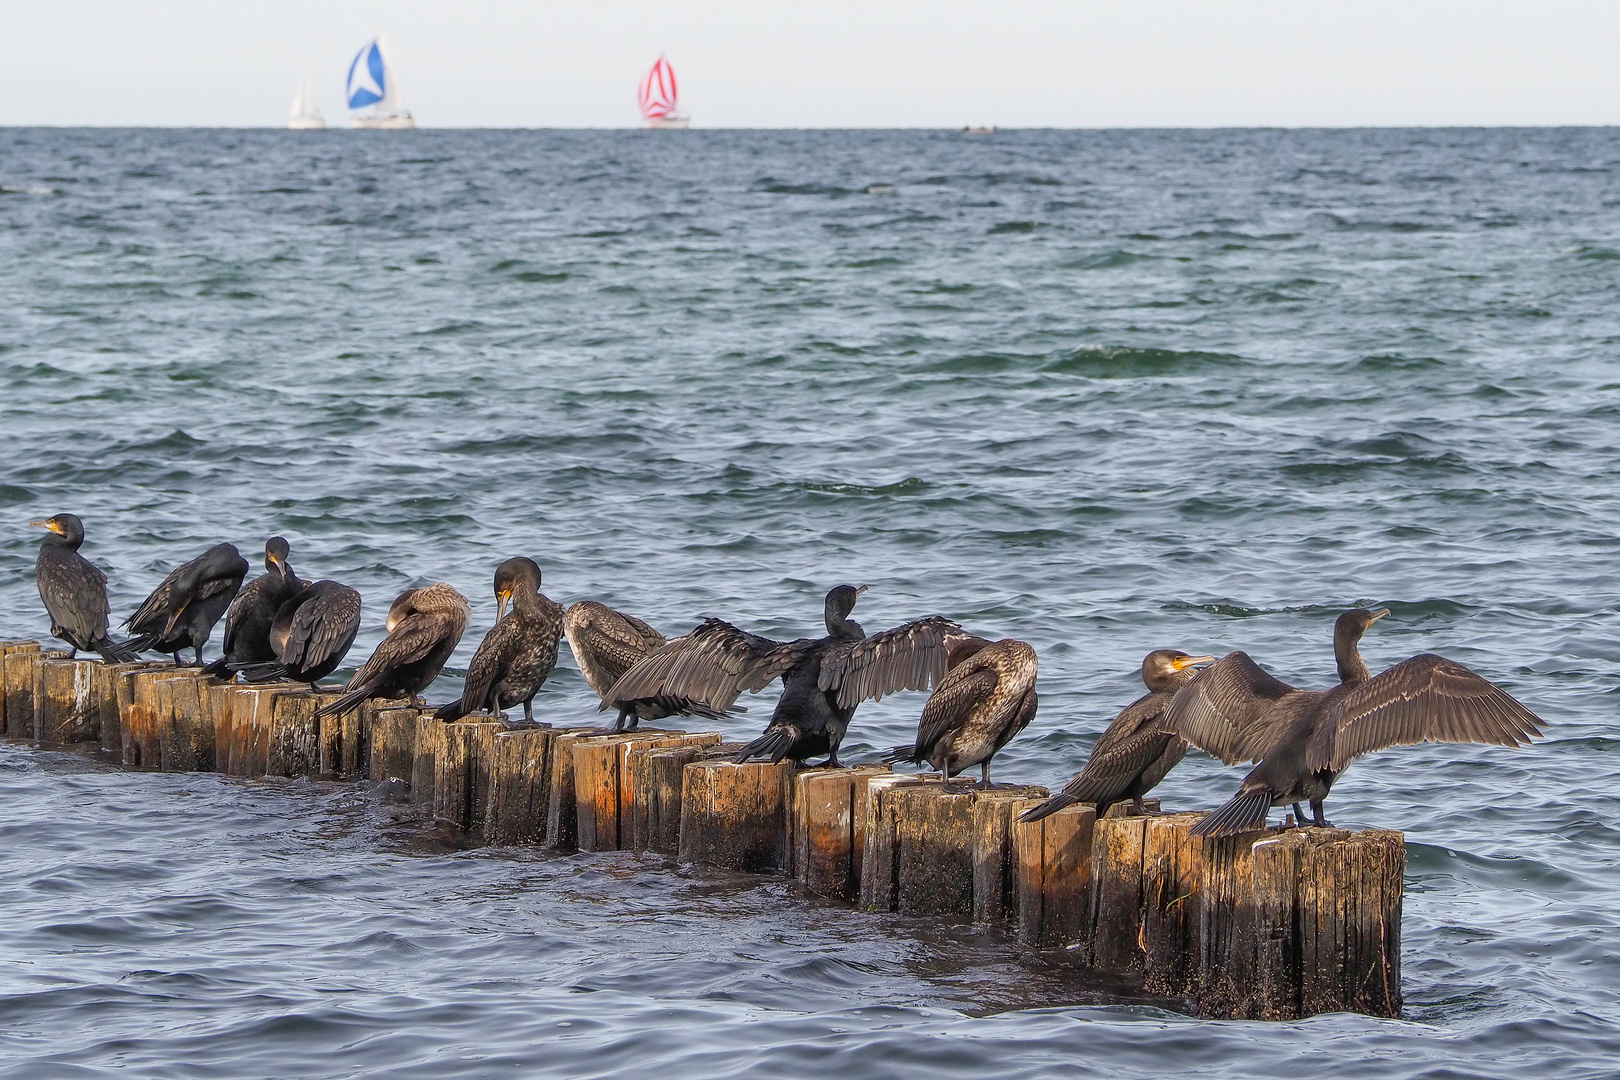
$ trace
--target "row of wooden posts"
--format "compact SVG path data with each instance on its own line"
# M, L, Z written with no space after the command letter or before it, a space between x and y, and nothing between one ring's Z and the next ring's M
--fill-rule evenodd
M1090 807L1072 807L1033 823L1015 820L1048 793L1037 787L944 792L939 781L868 765L834 770L731 761L739 747L713 732L645 731L615 735L548 727L510 731L484 717L446 724L417 708L381 701L317 720L317 708L336 697L288 685L242 686L202 677L193 669L72 659L31 642L0 642L1 735L46 746L89 744L126 766L174 771L402 782L439 822L492 845L541 845L559 851L650 851L690 864L795 877L809 892L854 904L862 910L1011 925L1022 948L1138 981L1145 993L1180 1000L1199 1016L1281 1020L1345 1009L1381 1016L1398 1016L1404 841L1399 832L1291 828L1211 841L1190 835L1197 813L1125 815L1120 805L1099 821Z

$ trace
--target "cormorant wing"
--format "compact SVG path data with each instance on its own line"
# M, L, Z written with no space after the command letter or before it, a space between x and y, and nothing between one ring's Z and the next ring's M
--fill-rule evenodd
M308 670L317 667L336 656L346 653L356 637L360 622L361 597L358 591L346 586L325 588L311 585L310 590L321 589L297 606L288 629L287 640L280 657L283 664Z
M443 614L414 612L396 621L394 628L378 645L372 654L350 680L347 689L357 689L379 679L388 668L419 662L426 658L444 643L446 618ZM311 605L306 603L298 614L302 617Z
M109 612L105 589L107 578L99 568L79 554L61 547L45 548L46 553L36 565L37 583L42 601L54 625L69 631L86 643L105 633Z
M1269 743L1269 730L1264 718L1278 700L1298 690L1266 673L1245 652L1233 651L1195 676L1176 693L1165 713L1161 728L1179 735L1192 744L1230 765L1261 758Z
M504 674L511 660L522 644L523 630L512 612L495 623L482 640L471 661L465 681L461 704L467 714L483 709L490 689Z
M824 692L836 690L838 706L849 708L866 699L880 700L883 696L903 690L924 690L937 685L945 677L950 643L970 636L955 622L940 616L932 616L901 625L829 651L822 661L817 686Z
M750 634L725 621L710 618L684 637L674 639L645 656L616 681L603 701L603 710L622 702L655 698L682 698L706 704L719 712L728 709L744 689L756 693L803 659L820 642L807 638L784 643Z
M1160 722L1172 695L1165 693L1150 693L1125 707L1099 738L1081 771L1064 787L1063 792L1083 802L1114 801L1138 775L1163 753L1167 740L1181 737L1166 730Z
M664 637L645 622L594 601L579 601L569 606L564 615L564 631L583 675L595 691L605 699L615 683L641 659L666 643Z
M1328 721L1319 728L1306 749L1306 768L1342 770L1357 756L1388 747L1429 742L1478 743L1518 747L1543 733L1545 722L1498 687L1461 664L1431 653L1419 654L1350 689L1338 701Z
M994 692L1000 677L992 666L975 664L971 658L945 675L925 705L920 718L915 746L918 757L925 757L943 735L965 723L973 711Z
M172 596L177 582L190 564L182 564L165 577L151 593L123 623L138 633L158 632L170 616Z

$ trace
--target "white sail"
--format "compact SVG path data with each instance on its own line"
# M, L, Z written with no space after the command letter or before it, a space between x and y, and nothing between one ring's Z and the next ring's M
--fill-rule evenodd
M380 129L407 129L415 126L411 113L403 108L396 76L389 63L385 44L380 34L357 53L349 68L345 94L350 110L370 110L356 114L353 119L354 127Z
M316 104L313 83L310 76L306 71L300 83L291 107L288 124L289 128L308 130L325 128L325 123Z

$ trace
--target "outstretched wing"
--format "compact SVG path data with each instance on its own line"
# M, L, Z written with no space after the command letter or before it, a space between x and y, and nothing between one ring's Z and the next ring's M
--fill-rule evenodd
M1460 663L1427 652L1408 659L1350 690L1340 699L1328 724L1323 724L1307 748L1307 768L1342 770L1357 756L1388 747L1428 742L1477 743L1518 747L1543 734L1545 722L1505 692Z
M1245 652L1235 651L1199 673L1177 692L1165 713L1163 727L1228 764L1259 759L1270 741L1266 715L1279 699L1298 691L1262 670Z
M836 690L838 706L848 709L866 699L876 700L901 690L925 690L938 685L945 676L950 643L970 637L956 622L940 616L930 616L865 638L848 646L830 650L823 659L817 685L824 692Z
M636 663L615 683L604 698L603 709L628 701L670 697L697 701L722 711L730 707L743 690L757 692L803 659L818 643L807 638L784 643L744 632L730 623L710 618L684 637L671 640Z

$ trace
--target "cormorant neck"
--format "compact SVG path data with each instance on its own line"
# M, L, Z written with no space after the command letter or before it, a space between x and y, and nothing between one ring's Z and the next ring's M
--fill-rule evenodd
M1198 673L1199 669L1189 667L1178 670L1159 668L1153 669L1144 681L1151 692L1169 692L1179 689Z
M838 638L857 640L864 639L866 635L860 625L855 621L843 616L834 617L830 612L825 622L830 636Z
M72 551L77 551L82 543L82 537L52 533L47 533L42 544L62 547Z
M1361 633L1335 634L1335 653L1338 671L1342 685L1354 685L1366 681L1372 676L1359 651L1358 645Z
M520 580L516 585L511 594L512 607L514 611L532 612L540 609L541 605L538 585L532 581Z

